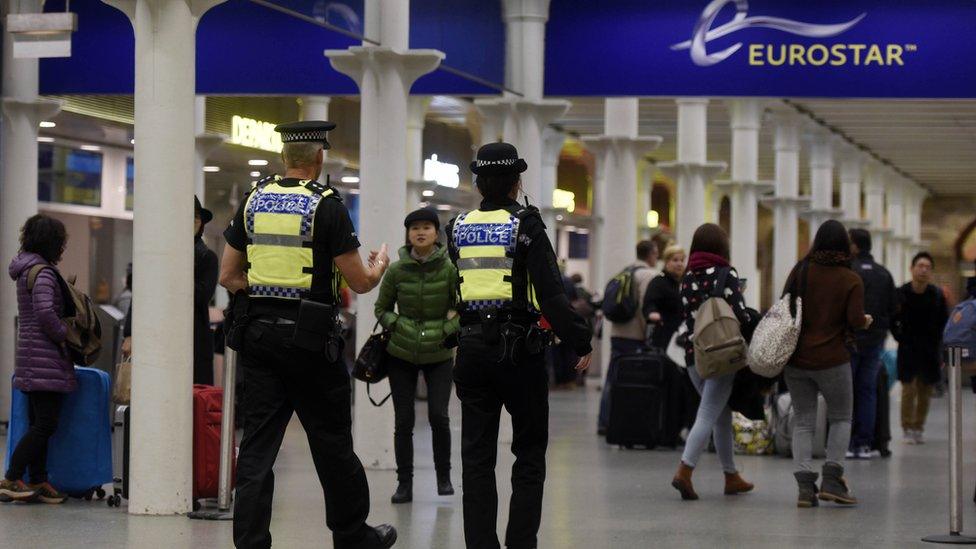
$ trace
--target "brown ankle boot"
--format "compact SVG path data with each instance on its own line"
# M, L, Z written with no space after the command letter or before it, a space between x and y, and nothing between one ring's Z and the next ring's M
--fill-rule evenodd
M683 500L695 500L699 499L697 494L694 490L691 478L694 469L683 462L681 462L677 471L670 485L679 491Z
M733 473L725 473L725 486L724 493L727 495L735 495L748 492L754 489L754 485L746 481L740 476L738 472Z

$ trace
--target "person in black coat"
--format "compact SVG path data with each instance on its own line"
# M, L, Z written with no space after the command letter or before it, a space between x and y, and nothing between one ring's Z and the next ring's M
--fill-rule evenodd
M899 380L902 384L902 399L901 412L905 441L910 444L920 444L924 442L923 433L933 387L941 378L942 357L941 346L943 329L948 319L948 311L945 298L940 289L930 283L934 261L928 252L921 252L912 259L912 281L899 288L900 311L896 316L892 331L899 344L897 363Z
M664 270L652 279L645 294L642 309L643 313L653 327L651 342L652 347L666 349L672 337L679 327L684 319L684 310L681 299L680 290L680 283L684 273L686 256L683 248L677 245L671 245L666 248L662 257L664 262Z
M209 305L214 295L218 280L218 260L216 254L206 246L202 238L204 227L214 217L210 211L202 207L199 199L195 197L194 285L193 322L193 339L194 343L193 356L193 372L194 384L214 385L213 359L214 355L214 336L210 326Z

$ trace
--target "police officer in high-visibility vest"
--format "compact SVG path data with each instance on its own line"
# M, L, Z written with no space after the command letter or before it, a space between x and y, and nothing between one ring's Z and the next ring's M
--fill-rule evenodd
M270 176L255 182L225 233L227 243L222 261L220 283L235 295L227 344L239 351L244 381L243 405L244 433L237 465L234 537L237 548L270 548L270 527L274 484L273 466L291 416L296 412L307 435L314 465L325 495L326 519L336 548L387 548L396 543L396 530L390 526L368 527L369 494L365 470L352 448L350 378L340 358L342 343L336 324L340 282L343 278L354 292L367 293L379 283L389 262L385 244L363 264L358 252L360 244L349 215L335 189L317 181L322 169L323 150L328 148L327 132L336 126L331 122L307 121L276 126L283 143L284 176Z
M520 205L516 200L521 189L520 174L528 168L513 146L504 142L482 146L471 168L483 200L479 209L459 215L447 227L450 256L459 270L460 324L454 383L462 406L462 461L464 534L468 549L500 548L496 531L497 501L495 470L500 413L502 406L511 414L514 440L511 448L516 458L512 473L512 494L505 545L510 548L535 548L541 517L548 437L548 376L544 357L550 334L537 325L543 314L561 340L570 343L580 359L576 368L583 371L590 364L591 330L584 319L575 313L565 292L556 258L537 208Z

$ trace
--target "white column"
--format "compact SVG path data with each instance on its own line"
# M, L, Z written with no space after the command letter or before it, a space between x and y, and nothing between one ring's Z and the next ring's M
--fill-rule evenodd
M60 109L60 102L38 98L38 59L14 59L12 55L12 39L9 33L3 32L2 90L2 151L0 155L0 243L0 258L8 263L20 249L19 238L20 228L29 216L37 213L38 175L38 123L55 115ZM9 420L11 386L10 382L14 368L15 346L15 319L17 312L16 286L7 279L0 286L0 425ZM40 0L20 0L1 13L37 13L42 11Z
M652 209L652 194L657 168L657 164L649 159L645 158L644 160L645 165L643 170L638 171L643 174L639 179L637 200L635 209L637 217L636 220L640 239L651 239L657 230L647 226L647 215ZM663 255L663 250L659 250Z
M544 79L545 27L548 18L550 0L503 0L503 15L506 25L507 46L506 51L506 83L508 87L522 93L525 98L531 100L543 98Z
M809 199L799 196L800 121L794 114L775 115L775 168L776 176L774 197L764 199L764 203L771 205L774 211L774 223L773 296L778 297L784 286L790 272L798 259L798 215L801 208L809 204Z
M543 150L541 186L539 205L550 241L556 246L557 223L556 216L559 212L553 208L552 200L554 191L557 187L559 157L565 141L565 134L551 128L546 128L543 133Z
M434 188L436 184L425 181L423 177L424 158L423 153L423 136L425 125L427 109L431 98L423 96L410 96L408 102L406 153L408 189L406 207L407 211L411 211L417 208L420 202L426 201L422 195L423 189Z
M774 188L770 182L760 182L758 178L759 138L764 107L762 101L757 99L735 99L728 103L730 114L732 135L731 180L716 183L717 187L730 194L731 210L731 259L741 278L748 280L745 295L747 306L758 309L760 304L759 275L757 255L758 227L758 197Z
M593 280L594 286L601 287L610 275L635 261L634 251L637 243L637 213L634 203L637 199L637 165L643 156L660 145L662 138L657 136L638 137L638 112L639 102L637 98L607 98L605 105L605 133L600 136L584 136L583 141L596 158L598 169L602 175L595 190L595 216L603 221L596 229L597 255L591 254L591 261L599 266L600 277ZM601 370L605 383L610 351L610 337L604 337L601 341L601 354L604 364Z
M181 514L189 511L192 493L192 327L183 320L192 317L192 253L193 209L189 198L193 190L195 158L195 68L195 34L198 17L223 0L105 0L128 15L133 24L135 39L135 135L134 272L133 347L132 401L138 403L131 411L130 476L129 513L153 515Z
M863 154L849 145L841 145L839 177L841 190L840 194L842 215L841 221L849 228L862 228L868 226L869 222L862 217L861 190L863 161Z
M886 265L886 242L890 232L885 225L885 210L884 206L885 198L884 167L875 161L870 165L864 185L865 205L865 216L869 223L869 230L872 236L872 249L874 258L877 263Z
M364 45L351 47L347 50L327 50L326 55L335 69L356 81L361 91L360 168L360 218L359 237L365 249L376 249L384 242L392 243L395 251L398 235L403 234L402 220L405 213L407 183L407 136L408 98L410 87L417 78L434 70L445 56L437 50L408 50L409 0L366 0L367 29L379 31L369 37L379 39L381 46ZM391 469L395 467L392 445L393 414L391 407L373 407L367 398L365 384L356 383L354 432L357 452L367 468ZM374 308L376 291L357 297L357 348L366 342L375 323ZM389 385L384 380L374 389L382 393Z
M810 209L804 212L809 224L809 238L812 243L819 228L826 220L839 218L843 211L833 207L834 148L835 144L835 138L833 134L818 126L812 129L809 135L810 150L809 159L811 199Z
M910 267L912 258L914 254L922 250L927 244L921 240L921 216L923 203L928 193L923 189L913 182L907 180L905 191L905 226L906 244L904 252L904 263L906 270Z
M904 192L900 176L896 174L889 174L886 198L886 225L890 232L890 235L886 242L885 255L887 266L896 284L902 284L907 277L908 270L904 264L905 248L906 241L905 228Z
M328 121L331 98L327 96L305 96L300 99L300 116L301 120L313 120ZM340 184L339 178L346 165L345 161L336 158L325 150L324 157L323 169L318 180L323 183Z
M661 171L676 181L677 191L677 207L676 236L679 243L688 251L695 230L706 221L706 185L718 174L725 170L728 165L724 162L708 162L707 157L707 109L709 100L702 98L680 98L676 100L678 109L677 140L677 161L658 164Z
M205 207L207 204L205 186L205 179L206 175L203 171L207 158L226 141L228 136L206 132L206 96L196 96L194 105L195 119L195 136L194 193Z

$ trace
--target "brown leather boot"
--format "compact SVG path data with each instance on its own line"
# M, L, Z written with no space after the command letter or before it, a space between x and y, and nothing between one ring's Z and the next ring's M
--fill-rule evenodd
M679 491L683 500L698 500L699 498L693 487L691 478L694 469L683 462L681 462L677 471L670 485Z
M733 473L725 473L725 486L724 493L727 495L735 495L748 492L754 489L754 485L746 481L740 476L738 472Z

